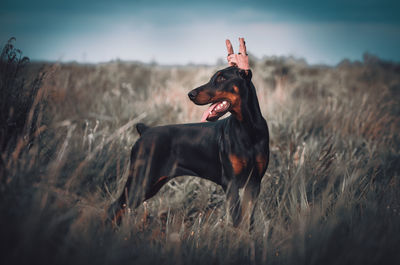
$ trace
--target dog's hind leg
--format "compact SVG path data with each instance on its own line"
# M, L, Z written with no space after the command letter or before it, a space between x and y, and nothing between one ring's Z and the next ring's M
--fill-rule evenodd
M144 156L144 151L139 144L135 144L132 150L131 157L131 162L128 177L121 194L117 200L109 207L108 214L112 221L113 225L120 225L123 215L130 209L134 209L138 207L144 200L146 187L148 180L149 163L150 163L151 156L147 156L146 160Z
M123 215L131 209L137 208L143 201L143 197L141 194L140 184L142 184L138 180L134 175L136 171L131 171L129 175L126 183L123 189L122 193L119 197L110 207L108 211L113 224L116 225L120 225L122 220Z
M122 193L119 198L110 208L109 212L113 222L118 225L121 223L121 219L124 213L130 209L135 209L144 201L153 197L170 178L170 174L173 173L173 162L165 161L166 157L162 151L165 146L153 144L142 144L139 142L132 148L130 171ZM160 165L165 165L162 167L158 166ZM156 145L158 149L156 151Z

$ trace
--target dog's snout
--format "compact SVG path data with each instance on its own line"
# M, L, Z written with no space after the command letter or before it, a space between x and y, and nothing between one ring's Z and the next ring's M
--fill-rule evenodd
M191 100L194 100L196 97L198 93L196 92L198 91L193 90L189 92L188 95Z

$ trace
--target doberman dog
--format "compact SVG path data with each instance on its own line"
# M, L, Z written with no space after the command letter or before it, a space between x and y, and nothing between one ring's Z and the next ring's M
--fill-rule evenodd
M260 191L260 184L268 165L269 157L269 136L267 124L261 113L254 85L251 80L252 74L249 69L245 70L239 68L236 62L230 62L231 66L216 72L208 83L190 91L188 95L191 101L198 105L212 104L202 117L209 122L149 127L141 123L137 125L137 130L141 136L132 148L130 169L128 178L121 196L110 208L110 213L114 223L119 224L123 214L129 207L136 208L144 201L155 195L165 183L177 176L188 175L202 177L221 185L227 196L227 207L235 227L247 220L251 225L252 221L255 203ZM217 119L228 112L232 114L228 117L220 120ZM244 40L240 38L242 51L244 47ZM243 193L240 199L239 190L243 188ZM228 52L233 50L228 48Z

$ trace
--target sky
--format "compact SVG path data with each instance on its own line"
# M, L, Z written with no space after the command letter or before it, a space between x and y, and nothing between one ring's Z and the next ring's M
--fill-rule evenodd
M352 60L361 60L365 51L387 60L400 62L400 0L339 0L335 1L305 0L266 0L262 1L224 0L204 0L195 2L179 0L162 1L158 0L137 1L119 0L70 0L66 1L48 0L0 0L0 44L4 44L10 37L17 37L16 46L32 60L61 61L76 61L86 63L104 62L117 59L133 61L152 62L163 64L215 64L217 60L226 56L225 39L231 39L235 48L238 44L238 37L245 37L248 52L257 57L270 56L293 56L306 59L307 63L335 65L345 58Z

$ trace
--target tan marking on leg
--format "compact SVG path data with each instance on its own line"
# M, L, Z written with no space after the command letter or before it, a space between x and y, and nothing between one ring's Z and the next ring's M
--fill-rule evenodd
M144 230L148 227L149 223L148 222L148 218L149 214L147 208L147 202L143 202L144 209L142 221L142 229Z
M122 209L118 210L115 215L113 219L112 220L112 225L114 228L118 226L118 222L119 224L123 216L127 211L127 209L125 208Z
M161 176L156 182L154 185L156 185L167 178L169 177L167 176Z

